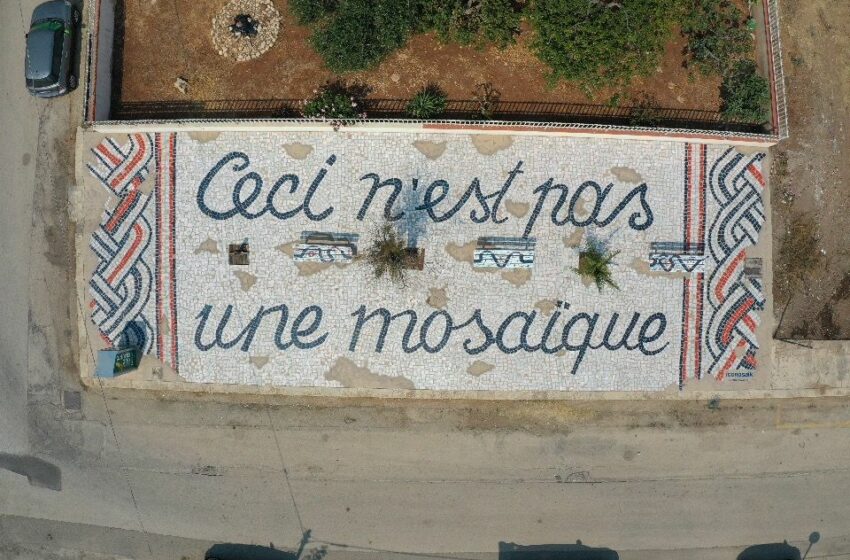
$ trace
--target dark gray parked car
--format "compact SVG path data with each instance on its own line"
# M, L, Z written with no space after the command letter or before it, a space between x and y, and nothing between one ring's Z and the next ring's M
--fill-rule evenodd
M72 69L73 52L80 15L78 10L67 0L51 0L36 7L32 14L30 30L26 37L25 73L26 85L30 93L39 97L53 97L64 94L75 88L77 84L77 78Z

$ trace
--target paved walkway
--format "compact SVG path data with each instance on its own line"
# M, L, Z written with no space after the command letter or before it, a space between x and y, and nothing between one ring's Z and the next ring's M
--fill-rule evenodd
M88 190L109 193L106 215L92 233L87 269L94 336L102 346L124 341L139 345L188 382L289 386L512 391L652 391L685 386L700 378L751 380L758 368L759 315L765 304L759 259L750 258L764 220L762 153L742 153L725 146L608 139L365 133L166 133L87 137ZM361 257L386 220L412 245L424 251L424 269L408 271L405 287L375 279ZM598 290L575 274L580 251L592 243L617 252L612 272L620 290ZM248 244L249 265L228 265L229 245Z

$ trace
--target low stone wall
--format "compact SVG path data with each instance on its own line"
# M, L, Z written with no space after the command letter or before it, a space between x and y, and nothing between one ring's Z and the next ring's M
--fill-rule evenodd
M496 134L600 138L686 142L742 146L767 147L776 143L779 138L768 134L744 134L718 131L594 125L569 123L545 123L494 121L487 122L442 120L438 121L424 121L393 119L369 119L354 122L342 129L351 132L399 133L421 132L455 134ZM88 123L86 128L94 132L109 134L117 134L137 132L294 132L333 131L331 124L309 119L271 119L231 120L182 119L165 121L105 121Z

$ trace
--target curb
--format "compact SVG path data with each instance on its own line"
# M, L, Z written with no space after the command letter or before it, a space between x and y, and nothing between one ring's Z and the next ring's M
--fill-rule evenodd
M127 378L103 379L83 374L81 381L85 387L118 390L126 389L161 392L184 395L195 394L226 396L257 396L355 399L354 398L466 401L709 401L717 398L732 400L812 398L823 397L850 397L850 387L827 387L796 389L750 389L744 390L724 389L713 391L696 390L651 392L613 392L517 391L447 391L420 389L409 390L387 389L303 387L284 387L194 383L179 381L142 380Z

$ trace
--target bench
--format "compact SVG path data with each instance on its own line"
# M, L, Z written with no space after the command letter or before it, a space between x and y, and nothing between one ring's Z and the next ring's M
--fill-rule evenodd
M294 262L315 262L345 264L352 262L357 253L357 243L360 235L355 234L309 231L302 231L300 242L295 244L293 256Z
M658 272L673 272L700 273L704 272L706 256L704 243L692 243L688 244L676 242L650 242L649 265L650 270Z
M477 242L473 257L473 266L477 268L489 268L510 269L521 268L528 269L533 267L536 242L536 238L508 237L480 237Z

